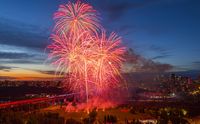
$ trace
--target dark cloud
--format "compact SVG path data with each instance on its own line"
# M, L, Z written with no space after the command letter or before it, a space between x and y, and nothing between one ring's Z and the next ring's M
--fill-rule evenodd
M11 69L18 68L16 67L8 66L0 65L0 70L5 71L10 71Z
M147 59L143 57L142 56L137 54L131 49L130 49L126 52L125 56L126 62L124 63L128 63L130 67L128 68L133 68L129 71L144 72L163 72L171 70L173 67L173 66L169 64L165 64L158 62L156 62L151 59Z
M38 54L24 53L8 52L0 52L0 63L2 64L6 64L4 63L9 64L14 63L14 64L18 63L16 64L41 64L45 62L45 56L43 55Z
M159 46L155 45L151 45L149 48L149 50L155 52L157 55L158 53L158 55L151 58L153 60L161 59L166 58L172 56L169 54L169 50Z
M43 60L39 61L41 60L31 59L3 59L5 60L1 60L2 65L3 64L7 63L8 64L41 64L45 62L45 60L41 61Z
M45 70L47 71L43 70L35 70L37 71L44 74L55 75L64 75L64 72L57 72L53 70Z
M40 64L44 63L45 59L47 58L45 54L42 54L48 43L48 37L49 31L46 29L41 28L37 26L27 24L3 18L0 18L0 45L13 46L9 48L7 48L5 49L10 51L8 52L4 52L0 51L0 63L7 63L34 64ZM22 52L14 52L20 50L20 48L26 49ZM15 48L14 46L19 46Z
M9 52L0 52L0 59L23 59L32 58L36 56L37 55L25 53L21 53Z
M150 0L134 1L126 0L116 1L112 2L114 1L108 1L108 0L103 2L101 1L99 5L101 9L107 13L109 18L109 20L114 20L118 19L124 15L124 13L132 9L144 7L148 5L157 1L158 0Z
M0 70L7 70L12 68L13 67L3 66L0 65Z
M150 50L161 53L167 53L168 50L162 47L155 45L151 45L149 48Z
M24 47L32 48L37 49L43 49L47 46L48 40L48 30L46 29L42 29L39 27L32 25L22 23L15 21L2 18L0 18L0 44L7 45L17 46Z
M55 75L57 73L54 71L47 71L43 70L45 71L38 70L38 72L45 74Z
M160 55L153 57L152 60L161 59L169 57L171 55Z
M194 61L193 64L199 64L200 66L200 61Z

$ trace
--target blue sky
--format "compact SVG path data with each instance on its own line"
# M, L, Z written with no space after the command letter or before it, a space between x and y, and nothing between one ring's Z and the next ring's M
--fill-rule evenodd
M123 38L123 42L128 48L132 48L136 54L154 62L170 64L174 67L172 70L200 70L200 14L200 1L196 0L114 0L83 0L92 5L100 14L102 24L109 32L113 31L119 34ZM65 0L1 0L0 3L0 67L1 73L20 68L25 70L29 70L47 74L55 70L46 61L47 57L46 46L51 43L49 37L54 23L52 17L53 13L57 10L59 5L69 2Z

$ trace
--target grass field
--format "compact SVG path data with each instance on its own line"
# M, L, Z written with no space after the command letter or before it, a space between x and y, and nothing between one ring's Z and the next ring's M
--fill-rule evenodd
M109 108L111 109L107 109L103 111L104 110L99 110L97 111L97 115L96 119L102 122L103 122L105 116L110 115L117 117L118 124L120 122L124 122L126 120L141 119L145 119L149 118L147 119L153 118L150 115L146 114L139 113L135 114L130 113L129 109L125 108ZM66 112L65 110L65 106L62 107L62 108L59 106L52 106L41 110L41 112L45 112L60 113L58 114L66 119L72 118L76 120L81 121L85 118L88 117L88 113L84 111L72 112Z

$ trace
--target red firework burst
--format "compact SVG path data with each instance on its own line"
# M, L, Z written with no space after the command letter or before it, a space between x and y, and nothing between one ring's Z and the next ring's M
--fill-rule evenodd
M121 46L121 38L114 33L111 33L109 37L106 37L106 32L101 29L98 23L98 19L96 15L96 11L90 5L78 2L74 3L69 2L68 4L60 6L59 11L55 15L55 19L57 19L55 27L56 33L51 36L53 43L47 47L51 50L49 56L53 60L53 64L57 66L57 70L61 72L65 72L69 77L68 85L70 86L72 91L82 92L81 93L83 97L85 93L87 102L89 98L93 98L98 99L105 96L104 92L109 92L111 89L116 88L119 84L120 70L123 60L122 56L126 48ZM95 106L98 107L99 104Z
M99 20L96 10L92 9L94 8L88 4L82 3L79 1L75 3L71 3L69 0L68 4L64 5L60 5L58 11L54 14L54 18L56 21L55 27L54 30L58 33L66 32L75 33L79 33L86 30L88 31L95 32L99 30L101 26L100 27Z

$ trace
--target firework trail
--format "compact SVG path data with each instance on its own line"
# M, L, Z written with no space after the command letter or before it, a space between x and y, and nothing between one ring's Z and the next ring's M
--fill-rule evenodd
M75 3L67 2L69 3L65 5L61 5L58 11L54 15L56 22L54 29L55 33L51 35L51 39L54 40L52 44L47 47L51 50L49 56L53 60L52 64L56 65L58 70L61 72L65 72L69 77L67 83L70 87L72 91L80 92L82 97L86 96L86 100L88 104L89 99L95 99L95 101L102 101L98 98L106 98L108 97L104 94L109 92L120 85L120 70L123 60L123 55L125 51L125 47L121 47L121 38L114 33L111 33L107 38L106 31L101 28L98 18L97 13L93 8L93 7L87 4L81 3L79 1ZM89 106L98 107L99 107L100 103L96 102L96 106L95 106L93 101L93 104Z
M80 89L82 85L78 83L83 82L83 81L85 73L85 65L87 61L89 58L89 51L90 51L87 47L94 44L92 41L91 36L86 32L83 33L78 36L80 37L68 37L65 35L60 36L60 35L53 34L52 37L51 37L54 42L50 45L47 47L51 50L50 51L49 57L53 59L54 60L52 64L56 66L57 66L57 70L58 70L61 72L65 72L70 74L70 77L74 84L70 86L72 86L72 90L80 90ZM77 81L74 82L73 78L76 78Z
M107 32L103 31L100 36L96 37L95 41L97 46L93 51L93 55L92 60L94 61L93 65L94 69L92 74L96 77L94 77L97 89L96 89L97 91L101 90L106 89L109 87L114 87L118 85L118 79L120 75L120 68L123 60L122 55L124 54L125 48L120 46L121 44L121 38L116 35L115 33L111 33L109 37L106 37L106 33Z

